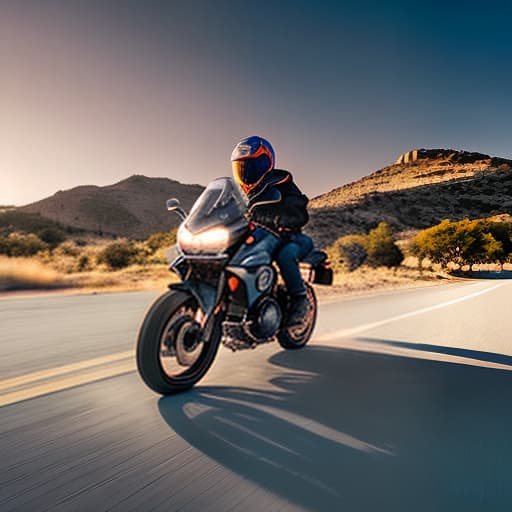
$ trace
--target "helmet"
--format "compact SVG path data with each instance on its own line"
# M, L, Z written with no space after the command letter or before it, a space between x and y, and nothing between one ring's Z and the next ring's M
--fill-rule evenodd
M256 136L251 136L241 140L235 147L232 153L231 158L233 174L236 181L247 195L257 186L268 172L274 168L275 162L275 153L270 143L262 137Z

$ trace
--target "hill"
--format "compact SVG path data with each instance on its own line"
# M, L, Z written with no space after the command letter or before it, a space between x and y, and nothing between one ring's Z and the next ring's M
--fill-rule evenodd
M457 220L465 218L480 218L512 212L512 161L483 154L449 149L421 149L407 152L400 156L395 163L379 170L359 180L318 196L310 202L311 218L307 230L319 245L325 246L343 234L365 232L374 227L381 221L389 223L394 230L401 231L421 229L434 225L446 218Z
M154 232L167 230L179 224L179 217L166 211L165 202L170 197L178 197L187 211L204 188L199 185L188 185L166 178L151 178L139 175L134 175L113 185L101 187L97 186L81 186L65 191L60 191L52 196L16 209L16 211L31 214L35 214L63 225L101 235L119 236L140 239L146 238Z
M446 149L418 149L402 154L394 163L356 181L330 191L311 200L310 205L311 220L306 229L319 246L326 246L343 234L367 232L381 221L388 222L396 232L422 229L436 224L445 218L460 220L464 218L479 218L512 213L512 161L479 153ZM1 207L6 211L0 215L9 215L9 224L32 225L48 220L68 228L98 234L142 239L157 231L162 231L178 225L180 219L166 211L165 200L171 197L178 197L187 211L204 188L199 185L187 185L165 178L151 178L135 175L115 184L103 187L93 186L82 186L59 192L50 197L20 208Z

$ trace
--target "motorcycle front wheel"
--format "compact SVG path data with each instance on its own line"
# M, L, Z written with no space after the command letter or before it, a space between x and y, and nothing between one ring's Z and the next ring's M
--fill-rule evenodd
M140 328L136 348L138 370L144 382L155 392L165 395L187 390L197 383L206 373L212 364L217 352L221 337L221 319L213 317L209 338L205 340L205 316L194 297L183 291L171 290L157 299L150 308L145 317Z

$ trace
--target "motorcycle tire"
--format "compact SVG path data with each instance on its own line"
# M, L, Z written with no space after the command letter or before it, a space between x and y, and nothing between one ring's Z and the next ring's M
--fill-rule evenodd
M146 385L156 392L165 395L172 394L184 391L195 385L206 373L214 361L221 338L221 319L214 317L210 338L202 342L202 347L196 361L177 375L168 375L161 360L162 342L166 329L175 315L180 320L179 310L186 307L197 308L197 301L189 294L183 291L171 290L159 297L150 308L145 317L140 328L136 347L137 365L139 373Z

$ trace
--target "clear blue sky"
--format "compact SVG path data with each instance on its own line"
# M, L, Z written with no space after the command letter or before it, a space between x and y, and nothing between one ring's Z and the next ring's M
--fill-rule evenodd
M399 153L414 147L455 147L511 158L512 104L511 97L512 69L511 2L432 1L418 2L243 1L1 0L0 11L0 204L23 204L80 184L106 185L136 173L204 184L214 177L230 173L229 156L237 139L255 133L267 137L275 147L279 166L292 170L305 192L313 196L353 180L393 161Z

